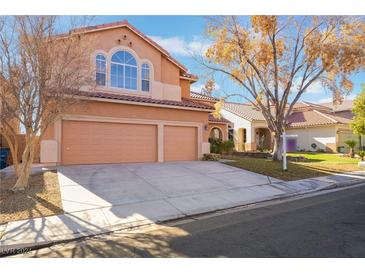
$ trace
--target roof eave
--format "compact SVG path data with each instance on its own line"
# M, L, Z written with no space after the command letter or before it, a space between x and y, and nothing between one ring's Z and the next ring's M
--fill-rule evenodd
M117 22L113 25L111 25L103 27L98 28L97 26L75 29L74 32L78 32L91 33L106 30L119 28L124 27L126 27L132 31L141 38L147 42L152 46L164 54L164 56L181 69L182 71L187 72L188 70L186 67L172 57L171 57L170 53L155 42L151 39L149 38L130 24L129 23L129 22L125 20Z

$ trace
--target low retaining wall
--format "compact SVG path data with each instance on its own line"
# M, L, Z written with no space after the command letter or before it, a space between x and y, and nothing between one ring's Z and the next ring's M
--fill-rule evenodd
M236 156L246 156L260 158L267 158L271 156L271 154L267 152L233 152L233 155Z

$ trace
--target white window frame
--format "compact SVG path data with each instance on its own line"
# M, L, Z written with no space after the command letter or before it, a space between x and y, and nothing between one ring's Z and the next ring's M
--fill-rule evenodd
M95 57L95 81L96 85L102 87L106 87L107 85L107 57L102 53L97 53ZM104 58L103 63L104 61L105 71L104 73L98 71L97 65L98 61L100 62L102 62L101 60L98 60L98 57L101 56ZM104 74L105 76L105 84L103 85L98 84L97 81L96 76L98 73L100 74Z
M106 67L106 75L107 73L106 82L106 86L97 86L97 89L101 91L118 93L128 95L139 95L144 96L151 97L154 84L153 85L154 79L154 67L152 63L149 59L144 58L140 58L134 50L126 46L119 45L114 47L107 51L101 50L95 50L93 56L92 54L94 66L96 65L96 56L101 53L106 59L107 66ZM113 87L111 85L111 59L114 54L119 51L126 51L130 53L135 59L137 63L137 90L123 88ZM142 91L142 81L141 64L148 64L150 69L150 87L149 91Z
M150 92L151 88L151 67L149 63L144 62L141 67L141 91L144 92ZM144 66L148 66L148 78L144 78L143 75L143 70L145 69ZM148 81L148 90L143 90L143 81Z
M119 50L115 52L114 52L110 59L111 61L110 64L110 71L109 75L110 81L110 87L117 89L129 90L132 91L136 92L139 90L138 87L138 72L139 68L138 66L138 62L134 55L128 51L124 50ZM122 66L123 67L123 71L122 80L123 81L122 85L123 87L112 86L112 79L111 68L113 64L118 66ZM132 65L125 63L120 63L113 61L112 60L113 55L116 54L119 52L127 52L132 55L136 63L136 65ZM125 87L126 75L126 67L135 68L136 70L136 77L135 79L136 83L136 89L132 89L128 88Z

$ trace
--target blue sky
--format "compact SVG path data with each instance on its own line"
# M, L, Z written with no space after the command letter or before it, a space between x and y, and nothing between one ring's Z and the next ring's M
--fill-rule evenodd
M188 51L200 51L207 46L206 40L204 37L204 32L207 20L206 16L95 16L92 21L91 25L106 23L123 20L127 20L138 29L152 38L172 54L178 60L188 68L191 73L198 75L200 79L197 83L193 85L192 89L199 91L206 80L211 74L200 66L190 55ZM327 92L319 85L314 85L307 93L303 95L302 100L314 102L321 102L330 100L331 94ZM225 91L236 91L242 94L242 89L237 85L223 75L215 74L214 77L217 84L217 88L216 95L224 94ZM361 89L361 83L365 83L365 73L363 72L351 77L355 84L353 93L348 98L353 98Z

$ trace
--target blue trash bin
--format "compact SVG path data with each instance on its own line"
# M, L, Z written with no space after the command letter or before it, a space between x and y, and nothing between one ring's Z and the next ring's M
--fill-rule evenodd
M9 148L0 148L0 169L4 169L8 164Z

